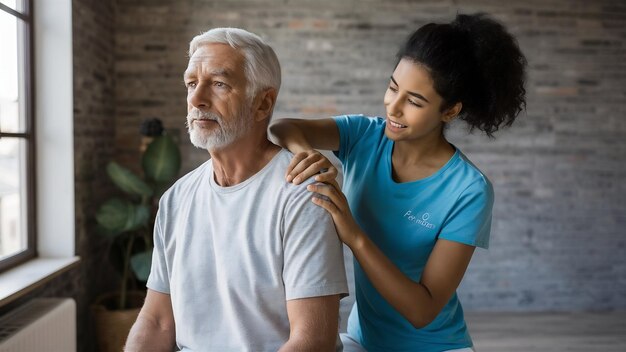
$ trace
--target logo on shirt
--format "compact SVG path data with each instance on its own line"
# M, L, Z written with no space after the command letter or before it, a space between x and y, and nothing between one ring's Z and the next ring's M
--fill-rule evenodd
M430 229L434 229L435 225L427 221L430 217L430 215L427 211L420 216L413 215L411 211L409 210L404 214L404 218L412 222L420 225L426 228Z

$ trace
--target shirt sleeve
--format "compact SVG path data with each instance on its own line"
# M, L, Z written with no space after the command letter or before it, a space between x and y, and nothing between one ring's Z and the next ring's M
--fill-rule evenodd
M487 181L483 179L479 179L468 186L460 195L453 207L442 228L439 238L458 242L487 249L489 245L492 217L492 211L494 200L494 195L492 185Z
M161 203L155 220L154 233L154 246L152 254L152 261L150 274L148 278L146 286L152 290L168 294L170 293L169 278L167 267L163 234L161 221L164 214Z
M337 116L333 118L338 128L340 136L340 143L339 150L334 152L341 162L345 164L346 160L350 157L358 143L366 134L368 130L374 128L377 123L381 124L381 119L369 117L362 115L344 115L342 116Z
M322 208L311 202L312 193L306 190L308 182L298 186L294 185L295 191L285 208L283 228L283 241L284 259L283 276L286 300L339 294L343 297L348 295L348 289L345 270L342 245L337 235L330 215Z

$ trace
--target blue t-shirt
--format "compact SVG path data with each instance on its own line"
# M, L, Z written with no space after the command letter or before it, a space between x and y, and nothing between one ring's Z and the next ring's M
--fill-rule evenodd
M436 242L439 238L484 248L488 248L493 201L493 188L489 181L458 149L447 163L433 175L413 182L397 183L392 178L391 158L394 142L385 136L385 119L356 115L334 117L340 133L340 148L336 154L343 164L344 178L344 191L355 219L370 238L401 271L415 282L419 282L425 265ZM348 322L348 334L363 345L369 352L382 351L439 351L473 346L467 330L461 305L455 293L433 322L419 330L415 328L378 293L356 260L354 266L356 303L353 307Z

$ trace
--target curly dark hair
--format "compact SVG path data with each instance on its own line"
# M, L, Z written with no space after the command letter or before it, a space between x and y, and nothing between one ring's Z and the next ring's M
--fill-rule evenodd
M472 130L476 128L484 132L490 137L502 126L510 126L526 105L525 74L527 62L515 39L502 24L490 18L484 13L471 15L458 14L454 21L448 24L440 24L430 23L423 26L413 33L399 51L397 55L398 61L406 59L425 66L430 73L434 83L434 88L443 99L442 112L459 102L463 103L459 118L467 122Z

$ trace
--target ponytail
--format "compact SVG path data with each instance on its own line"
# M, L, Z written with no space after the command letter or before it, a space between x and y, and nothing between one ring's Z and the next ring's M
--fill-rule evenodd
M441 107L442 112L459 102L463 103L459 118L467 122L471 131L475 128L485 132L490 137L502 126L510 126L518 115L525 107L525 76L526 60L519 48L515 38L508 33L504 26L483 14L474 15L458 15L451 24L427 24L412 34L398 53L398 60L407 59L425 66L429 71L434 82L434 88L444 101Z

